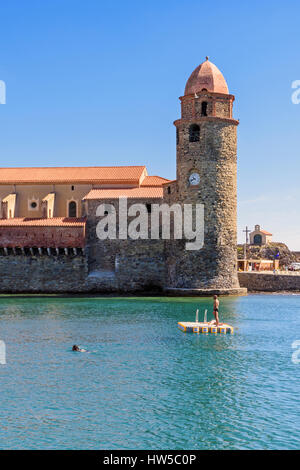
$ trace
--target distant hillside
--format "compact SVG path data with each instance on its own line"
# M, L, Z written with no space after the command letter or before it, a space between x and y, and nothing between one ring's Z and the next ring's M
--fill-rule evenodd
M284 243L276 242L272 242L268 244L260 246L254 245L247 245L247 259L273 259L279 251L279 258L280 266L282 267L290 265L292 262L297 261L297 256L292 252L289 249ZM237 249L238 255L238 259L244 259L244 245L238 245Z

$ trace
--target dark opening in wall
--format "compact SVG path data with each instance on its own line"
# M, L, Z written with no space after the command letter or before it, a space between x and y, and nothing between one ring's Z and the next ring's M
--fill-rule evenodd
M257 233L254 237L253 241L255 245L261 245L262 243L262 236L258 234Z
M207 111L208 103L204 101L204 102L201 103L201 116L207 116Z
M151 204L147 203L149 204L146 204L147 212L150 213L151 213Z
M71 201L70 203L69 201L68 212L68 216L71 217L76 217L77 215L77 205L75 201Z
M195 124L192 124L189 129L189 141L192 142L198 142L200 139L200 129L199 125Z

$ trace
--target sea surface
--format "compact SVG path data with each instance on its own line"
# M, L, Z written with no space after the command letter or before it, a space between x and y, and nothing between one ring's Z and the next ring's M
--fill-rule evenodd
M0 339L6 343L6 365L0 365L0 449L297 449L300 444L300 365L291 360L298 356L291 343L300 339L300 295L250 295L246 297L221 299L220 319L236 327L234 335L201 335L182 333L177 327L177 321L194 321L196 308L200 308L200 319L206 307L212 318L212 300L190 298L79 298L35 297L29 298L2 296L0 300ZM74 343L88 349L88 353L70 352Z

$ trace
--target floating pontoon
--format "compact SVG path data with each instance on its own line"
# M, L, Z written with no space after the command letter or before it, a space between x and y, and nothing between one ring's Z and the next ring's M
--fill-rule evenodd
M198 316L199 310L197 310L196 315L196 322L178 322L178 327L181 331L191 333L206 333L219 334L217 333L225 334L230 333L228 334L233 334L234 328L230 325L223 323L220 325L218 327L207 322L207 310L205 310L204 317L204 322L198 322Z

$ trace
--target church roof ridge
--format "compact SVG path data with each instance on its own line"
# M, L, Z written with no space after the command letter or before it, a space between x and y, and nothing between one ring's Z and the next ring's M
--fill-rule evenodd
M6 167L0 168L0 184L4 185L15 184L32 184L41 183L45 184L64 183L90 183L109 182L120 183L129 182L139 184L143 178L147 176L147 171L146 166L95 166L87 167Z

